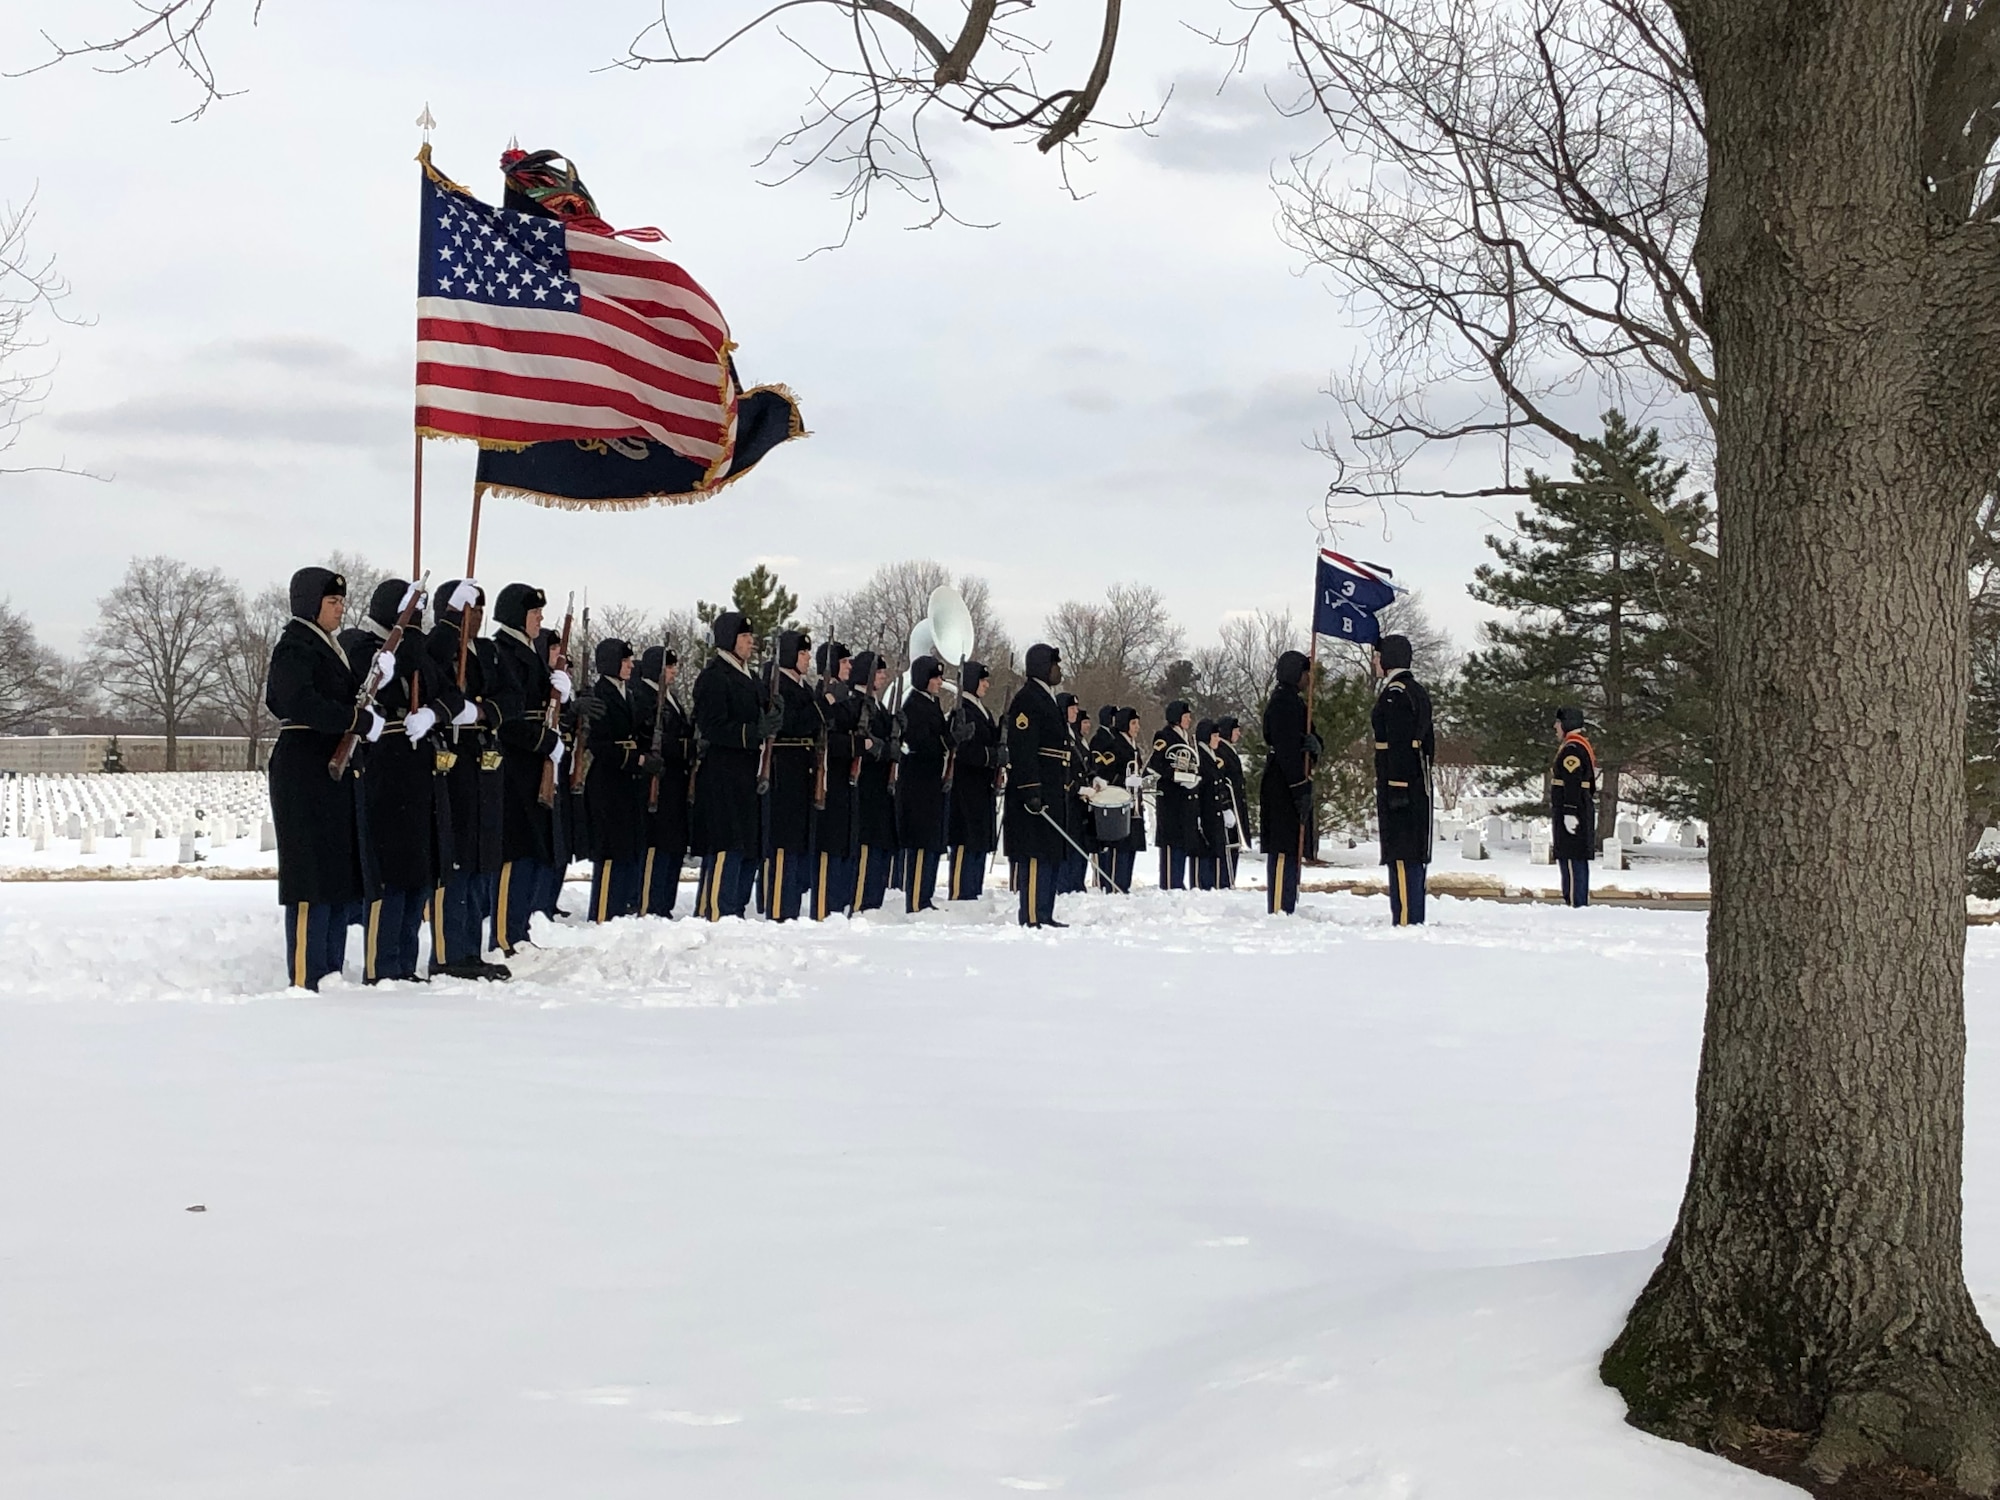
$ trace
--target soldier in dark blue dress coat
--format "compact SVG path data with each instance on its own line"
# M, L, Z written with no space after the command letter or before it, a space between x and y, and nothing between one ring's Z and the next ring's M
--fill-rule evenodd
M436 727L456 716L465 703L452 678L433 663L415 615L394 653L395 674L378 688L374 705L387 721L385 733L362 757L360 824L362 832L364 887L364 982L420 979L419 938L450 843L449 800L439 786ZM382 650L415 586L393 577L378 584L361 623L339 637L358 680Z
M559 881L557 834L553 810L540 801L545 765L553 763L559 801L562 796L562 765L566 752L559 727L550 727L550 706L574 695L568 673L551 669L540 635L546 596L532 584L512 583L500 590L494 612L496 631L488 661L502 715L497 735L502 759L502 861L493 914L493 943L510 956L527 939L531 914L546 906L549 887Z
M773 686L781 720L772 744L769 786L765 794L765 832L760 883L764 913L778 921L797 920L810 879L815 785L824 720L819 697L807 678L812 656L812 641L804 631L783 631L778 636Z
M689 843L695 745L692 724L672 691L678 674L678 655L664 645L649 647L643 655L632 685L632 700L641 742L658 760L658 768L645 780L646 847L641 876L641 910L648 915L672 917Z
M709 921L745 915L755 883L762 839L757 773L764 740L776 734L784 716L780 708L765 705L765 696L750 667L756 641L742 613L732 610L720 612L713 623L714 652L694 685L694 718L701 759L696 773L695 832L703 859L697 911Z
M945 713L939 699L943 675L942 663L929 655L917 657L911 668L911 685L903 704L903 750L896 787L896 809L899 845L903 852L906 911L933 910L938 871L946 847L947 823L943 784L946 759L950 744Z
M815 810L812 878L808 898L810 913L816 921L849 911L853 902L858 859L858 804L861 758L859 726L864 700L850 679L855 662L847 647L835 640L820 645L815 657L819 675L815 688L826 728L822 751L825 802Z
M1585 717L1582 709L1567 706L1557 709L1554 726L1558 744L1550 775L1552 854L1559 866L1564 904L1579 908L1589 905L1590 863L1597 853L1597 801L1598 771L1594 748L1584 734Z
M1025 660L1026 680L1010 702L1003 719L1007 736L1009 780L1006 793L1005 838L1014 888L1019 894L1019 922L1028 927L1063 927L1055 918L1056 868L1068 848L1055 820L1070 772L1071 738L1068 722L1057 702L1056 688L1061 680L1060 652L1044 642L1030 647Z
M887 662L875 652L863 651L854 660L852 679L859 701L855 734L860 763L855 802L855 833L856 865L854 911L869 911L883 906L890 872L898 852L894 782L897 778L899 745L893 713L880 700L892 676Z
M637 913L641 908L646 861L649 849L647 802L653 775L664 766L650 754L651 718L640 715L652 707L651 695L642 701L632 680L637 663L628 642L608 637L595 645L592 658L597 676L589 692L603 711L587 718L590 756L584 789L593 863L588 917L595 923Z
M958 700L949 718L953 758L948 837L949 859L948 896L950 900L976 900L982 895L985 870L997 843L998 786L1008 758L1001 727L984 702L992 678L988 667L975 660L967 660L960 670Z
M1309 732L1307 707L1301 687L1307 676L1309 662L1304 652L1286 651L1275 664L1276 685L1264 713L1262 726L1267 752L1260 784L1260 835L1267 865L1268 910L1273 914L1292 914L1296 909L1300 871L1306 851L1306 835L1313 818L1311 763L1320 751L1317 737Z
M494 680L491 641L469 641L463 654L464 680L460 691L460 637L469 613L481 609L485 597L475 580L453 580L443 585L433 597L433 624L423 643L431 664L461 693L462 707L433 734L439 776L437 794L448 805L449 851L442 851L430 911L432 972L483 980L509 979L506 965L484 961L484 926L493 915L502 861L503 781L497 735L502 707L488 684Z
M1411 672L1412 646L1406 637L1390 634L1379 641L1373 658L1381 684L1371 716L1374 743L1381 858L1386 870L1393 923L1400 926L1423 924L1425 917L1426 870L1431 856L1429 769L1436 755L1431 703L1428 693Z
M1166 704L1164 725L1155 737L1148 766L1157 781L1156 840L1160 850L1160 888L1181 889L1188 885L1188 862L1198 854L1202 844L1199 826L1201 774L1201 760L1192 734L1193 714L1186 701L1178 700Z
M292 615L274 648L266 688L266 705L280 725L267 770L278 849L278 898L284 910L288 981L298 988L317 989L321 979L342 969L349 910L362 900L363 884L358 831L357 771L353 764L338 781L327 774L342 737L353 730L365 740L379 739L386 721L356 703L361 683L334 637L345 614L346 579L327 568L307 567L294 574L288 590Z

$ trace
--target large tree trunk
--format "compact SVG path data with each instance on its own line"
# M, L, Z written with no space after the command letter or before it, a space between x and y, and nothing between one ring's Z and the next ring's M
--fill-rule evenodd
M1711 180L1697 253L1717 354L1721 631L1709 995L1690 1182L1665 1256L1603 1364L1640 1426L1695 1443L1729 1440L1751 1424L1816 1433L1812 1464L1824 1476L1893 1454L1983 1495L2000 1483L2000 1359L1967 1294L1960 1256L1963 1083L1965 573L1968 521L1994 469L1989 355L1996 324L1991 235L1951 225L1927 197L1917 145L1939 7L1824 0L1814 5L1677 0L1710 119Z

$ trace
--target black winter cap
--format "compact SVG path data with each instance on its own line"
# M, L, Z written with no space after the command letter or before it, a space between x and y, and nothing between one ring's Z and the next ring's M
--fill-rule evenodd
M1227 715L1220 718L1216 721L1217 731L1226 738L1240 727L1240 721L1235 715Z
M391 578L378 584L371 597L367 612L369 619L386 628L393 627L399 615L401 602L409 587L407 580Z
M918 689L928 691L929 684L935 679L941 678L943 674L942 664L936 657L929 655L918 656L912 664L910 674L911 683Z
M331 596L346 597L347 585L344 576L324 567L311 566L297 570L290 580L288 594L291 611L294 616L310 621L316 620L322 599Z
M494 617L497 622L517 631L524 631L527 614L532 610L546 607L546 595L539 589L527 583L509 583L502 588L495 602Z
M1413 646L1405 635L1388 635L1382 637L1376 647L1385 669L1392 671L1411 667L1413 660Z
M631 658L634 654L629 644L619 638L607 637L596 644L593 654L594 669L601 676L616 676L624 660Z
M854 664L849 678L855 685L865 690L872 689L874 677L884 664L878 652L864 650L856 655L853 659Z
M1025 657L1025 670L1028 677L1051 685L1051 669L1059 665L1061 660L1058 648L1046 643L1037 643L1030 646Z
M1139 717L1137 709L1121 707L1115 710L1111 722L1111 727L1118 733L1127 733L1137 721Z
M792 669L800 650L810 650L812 643L808 633L801 631L784 631L779 633L776 653L778 665L787 670Z
M1579 708L1567 705L1557 708L1555 716L1560 727L1566 732L1580 731L1585 723L1585 713Z
M843 660L850 659L852 654L846 646L837 641L828 641L819 646L815 659L816 669L822 676L831 677L837 676L839 663Z
M1195 738L1197 743L1205 745L1210 738L1217 733L1217 726L1213 720L1201 719L1195 726Z
M716 616L712 625L712 641L717 648L727 650L733 648L738 637L749 630L748 620L741 612L734 610L724 610Z
M454 579L443 584L432 594L433 615L436 622L457 624L463 611L452 606L450 600L463 580ZM476 603L484 603L485 593L481 588L477 593Z
M1280 655L1275 665L1275 677L1280 684L1296 688L1301 684L1309 668L1309 659L1305 654L1294 650L1288 650Z
M979 683L991 676L990 670L982 663L976 660L969 659L960 666L959 683L961 691L968 693L976 693Z
M1168 727L1178 727L1182 718L1191 714L1192 708L1185 700L1173 700L1165 706L1165 722Z
M1116 706L1112 704L1103 704L1095 718L1095 722L1106 726L1110 724L1116 712Z

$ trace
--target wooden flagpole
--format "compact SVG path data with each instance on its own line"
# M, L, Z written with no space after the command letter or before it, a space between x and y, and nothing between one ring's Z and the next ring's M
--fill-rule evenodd
M411 577L422 577L423 473L424 455L424 438L420 431L414 439L413 518L413 533Z
M472 502L466 567L464 576L468 579L476 577L476 559L483 492L482 488L475 478Z

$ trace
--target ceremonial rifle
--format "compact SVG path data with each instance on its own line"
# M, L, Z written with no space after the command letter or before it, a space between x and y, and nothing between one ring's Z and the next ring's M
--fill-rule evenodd
M412 589L408 601L401 610L381 649L393 658L408 625L421 606L425 595L429 575L428 570ZM358 727L343 734L328 765L329 778L338 782L345 774L361 738ZM372 656L366 670L362 687L357 694L355 707L359 711L372 711L377 695L376 672ZM357 711L356 724L361 722Z
M777 732L775 731L762 741L756 779L756 788L759 796L764 796L770 790L773 755ZM775 704L776 641L774 637L770 659L766 662L763 678L762 710L768 712Z
M541 806L552 809L556 803L557 769L554 760L544 760L537 800ZM564 621L557 653L559 663L550 670L566 669L573 622L574 596L573 590L567 601ZM560 721L561 697L551 684L544 716L544 727L560 738Z
M582 614L583 639L587 649L574 685L576 696L577 710L569 787L573 795L583 791L591 755L588 745L590 722L583 710L583 696L587 689L587 675L594 665L594 643L590 631L590 612L586 592L586 600Z
M660 681L656 690L657 698L650 753L657 765L663 761L665 714L667 698L665 658L670 649L671 637L670 632L663 637ZM648 801L648 813L656 813L659 806L662 771L656 770L650 778Z

